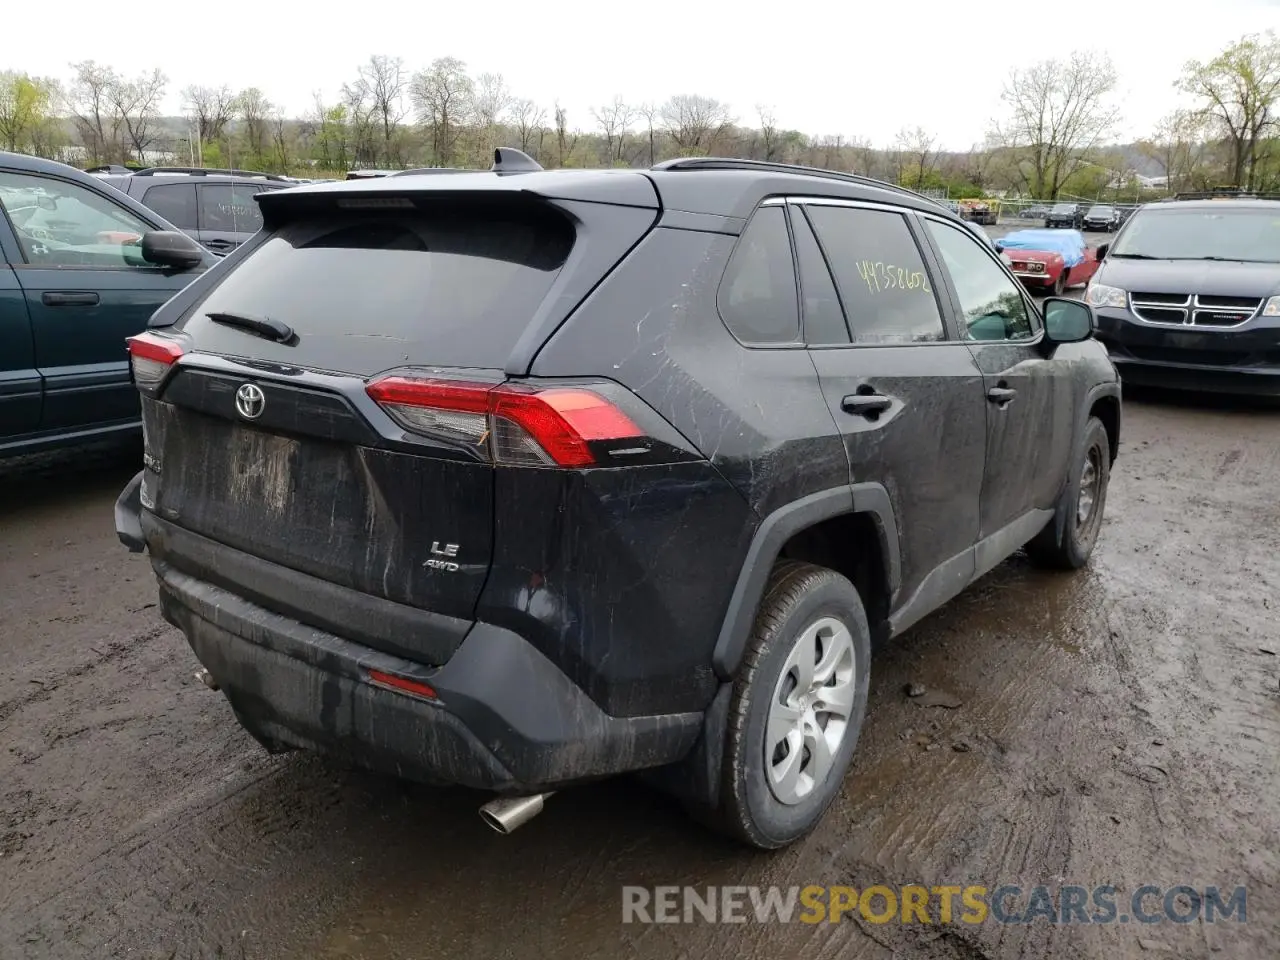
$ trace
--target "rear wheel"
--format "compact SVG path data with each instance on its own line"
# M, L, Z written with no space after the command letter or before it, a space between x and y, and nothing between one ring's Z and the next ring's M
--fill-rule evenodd
M869 680L870 636L864 607L855 586L834 571L806 563L783 561L773 570L733 692L725 738L720 807L713 821L719 830L760 849L778 849L812 831L838 793L856 747L865 712Z
M1110 451L1107 430L1098 418L1091 417L1086 427L1083 449L1072 464L1072 475L1059 500L1053 520L1025 546L1031 560L1039 566L1057 569L1078 569L1087 563L1095 545L1102 522L1109 479ZM1061 536L1056 535L1060 526Z

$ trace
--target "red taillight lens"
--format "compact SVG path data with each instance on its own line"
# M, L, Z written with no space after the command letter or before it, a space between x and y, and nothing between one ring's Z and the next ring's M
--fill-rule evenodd
M369 682L375 685L413 696L434 701L438 699L435 690L427 683L373 669L369 669L368 674Z
M409 431L488 447L493 461L510 465L586 467L597 463L588 442L643 437L644 433L630 418L605 398L587 389L558 387L541 389L511 383L497 386L460 381L389 376L368 385L367 393Z
M175 362L183 355L183 349L177 342L149 333L142 333L127 340L134 381L140 386L153 386L161 381Z

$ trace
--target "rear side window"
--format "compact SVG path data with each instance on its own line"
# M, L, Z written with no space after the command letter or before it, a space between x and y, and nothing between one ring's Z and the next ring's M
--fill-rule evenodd
M263 221L259 207L254 197L261 191L261 187L242 184L202 184L200 188L200 228L206 230L245 233L255 233L262 227Z
M798 339L799 317L795 271L785 211L781 206L760 207L745 229L731 257L719 290L718 300L720 313L731 332L744 343L794 343Z
M277 229L218 285L184 325L205 349L273 358L294 357L297 362L337 371L369 373L406 363L464 367L501 367L549 291L574 244L574 229L563 216L540 205L441 204L430 213L390 211L365 214L320 213ZM211 311L273 317L288 324L299 335L297 347L282 347L203 319Z
M192 184L163 184L148 188L141 200L159 215L177 227L184 229L197 229L196 198L196 187Z
M831 267L843 302L855 343L882 344L930 342L946 339L942 317L922 256L903 216L893 212L809 203L805 207Z

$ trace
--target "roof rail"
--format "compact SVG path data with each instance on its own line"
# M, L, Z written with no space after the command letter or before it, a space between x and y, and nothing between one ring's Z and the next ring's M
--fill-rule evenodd
M177 166L156 166L133 171L133 176L147 176L171 174L184 174L194 176L206 176L211 175L248 177L265 179L275 181L289 182L290 178L283 176L256 171L224 168L212 168Z
M84 172L91 174L111 174L115 175L132 174L139 168L132 168L117 164L107 164L86 168Z
M1280 200L1280 193L1261 193L1250 191L1237 187L1219 187L1206 191L1178 192L1171 198L1161 198L1167 200L1238 199Z
M386 175L394 177L397 176L416 175L437 174L468 173L473 173L477 171L462 168L442 167L423 167L421 168L412 168L393 172Z
M666 170L754 170L814 176L875 187L933 202L938 202L911 189L870 177L815 167L766 161L730 158L699 157L668 160L654 165L651 169L655 171Z

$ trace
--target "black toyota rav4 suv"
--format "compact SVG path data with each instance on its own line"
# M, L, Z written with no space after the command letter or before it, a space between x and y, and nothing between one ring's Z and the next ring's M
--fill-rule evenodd
M1083 566L1097 539L1120 428L1120 387L1083 302L1050 299L1038 308L996 255L949 211L915 194L867 179L764 163L684 159L641 171L541 171L524 155L500 149L492 172L391 177L259 194L264 230L159 311L130 348L144 410L145 468L118 500L116 526L125 544L150 551L165 617L187 634L209 685L222 689L242 724L270 749L312 748L423 781L465 784L501 795L485 808L491 824L507 831L540 808L544 793L607 775L640 771L745 843L779 848L810 830L839 789L864 721L872 639L901 633L1021 547L1049 567Z

